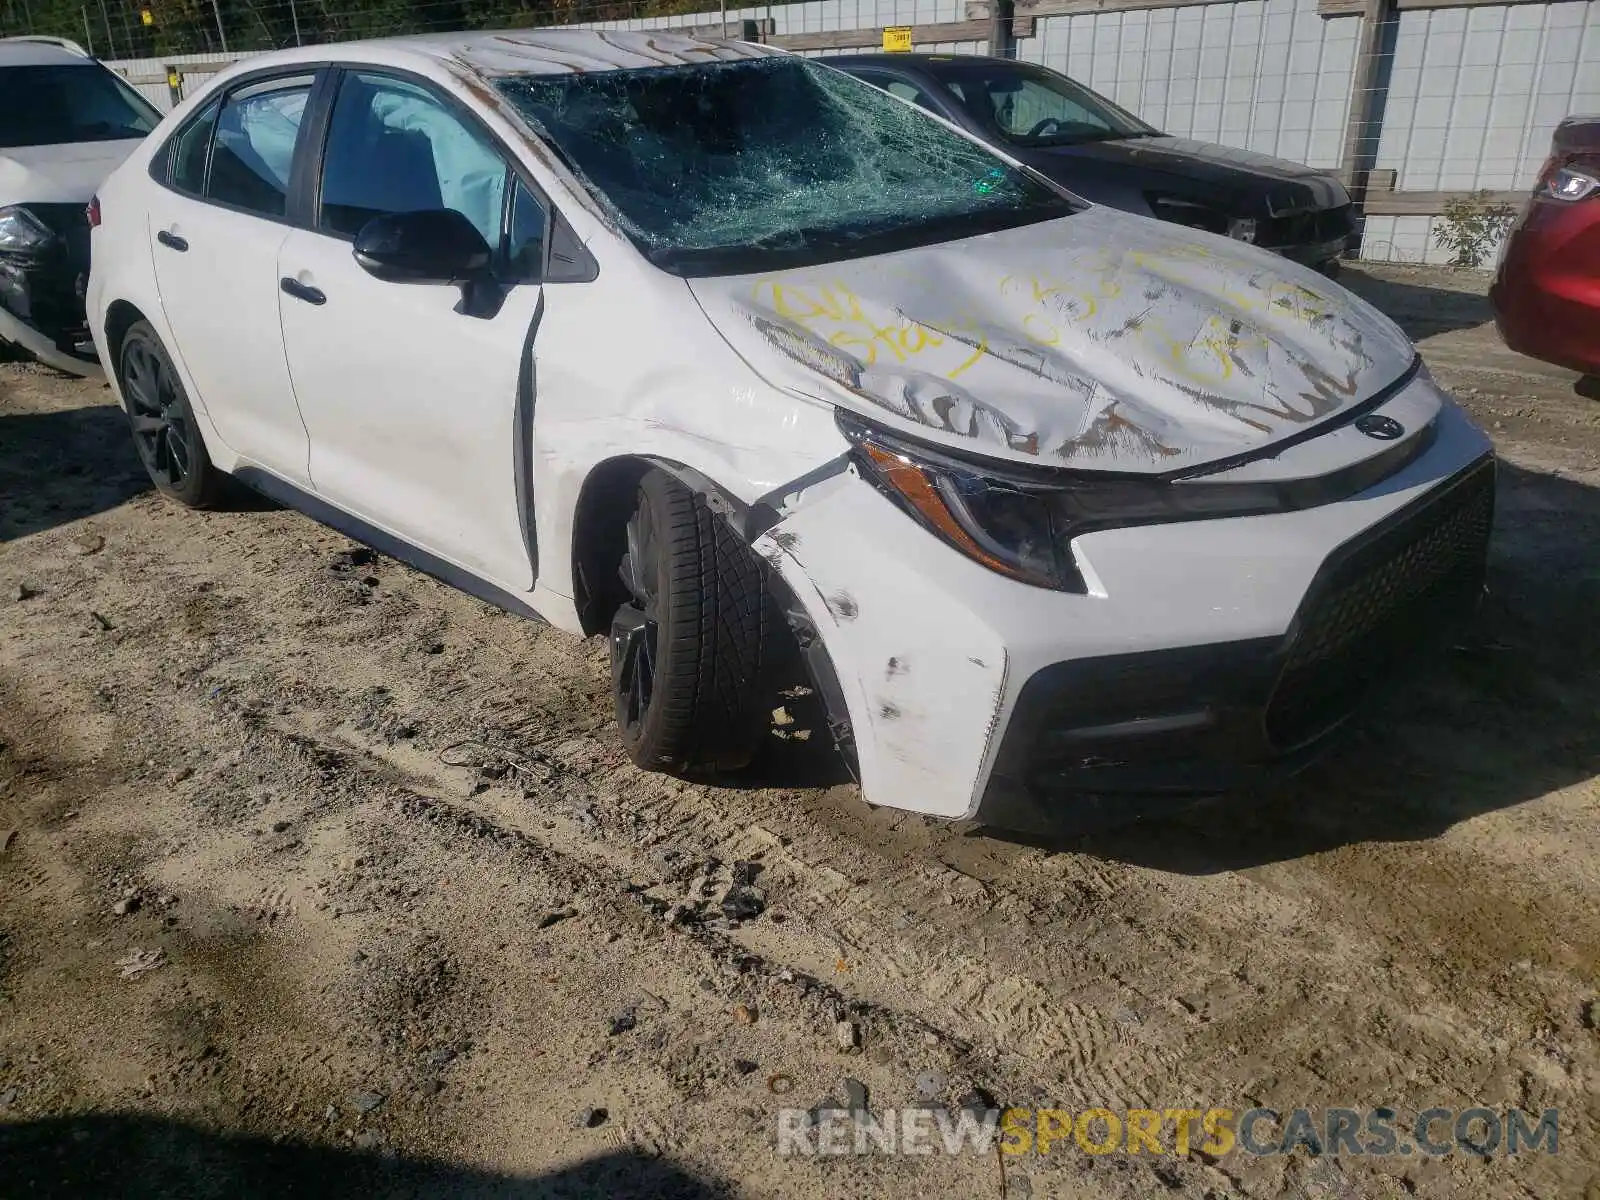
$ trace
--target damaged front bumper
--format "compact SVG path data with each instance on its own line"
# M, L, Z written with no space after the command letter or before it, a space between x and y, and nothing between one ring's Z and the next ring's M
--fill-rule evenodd
M84 302L89 268L89 230L80 205L28 205L28 211L50 227L56 238L38 251L0 252L0 342L11 343L39 361L63 371L82 376L99 377L102 373L88 327Z
M1455 406L1446 406L1427 449L1387 480L1343 501L1297 512L1098 531L1079 537L1074 547L1091 587L1082 596L1019 584L964 558L918 527L852 469L809 487L755 543L826 650L821 659L835 677L819 684L845 712L865 799L875 804L1009 828L1055 831L1112 823L1201 797L1245 788L1308 762L1387 671L1472 611L1481 592L1494 486L1489 443Z
M1258 223L1257 244L1294 262L1320 269L1326 264L1340 259L1346 254L1355 232L1354 209L1349 203L1342 206L1267 218Z

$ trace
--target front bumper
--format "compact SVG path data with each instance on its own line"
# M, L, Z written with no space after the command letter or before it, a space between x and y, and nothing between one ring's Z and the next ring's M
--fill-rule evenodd
M1324 562L1284 636L1063 662L1037 671L1023 686L980 804L982 820L1009 828L1059 828L1147 814L1197 797L1247 790L1306 766L1374 688L1459 632L1475 611L1482 594L1495 488L1495 461L1487 456L1341 547Z
M88 228L80 205L28 205L28 210L50 227L56 235L55 243L38 253L26 255L0 254L0 340L18 346L43 363L74 374L97 376L102 374L89 331L85 307L85 295L88 273Z
M1074 543L1091 593L1074 595L1016 584L964 558L921 529L852 472L808 489L782 521L755 542L821 635L849 718L864 795L870 803L1011 828L1050 828L1121 819L1199 796L1240 789L1309 761L1387 671L1470 612L1480 591L1494 486L1489 443L1456 406L1445 406L1429 447L1393 476L1350 499L1294 513L1101 531Z
M1354 232L1352 207L1347 204L1341 207L1326 209L1267 219L1260 223L1256 245L1302 264L1315 267L1344 256Z

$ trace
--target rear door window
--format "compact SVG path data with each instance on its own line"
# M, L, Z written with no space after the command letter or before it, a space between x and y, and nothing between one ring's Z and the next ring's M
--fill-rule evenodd
M227 95L218 116L205 193L207 199L251 213L278 218L285 216L295 147L314 77L309 75L245 86Z

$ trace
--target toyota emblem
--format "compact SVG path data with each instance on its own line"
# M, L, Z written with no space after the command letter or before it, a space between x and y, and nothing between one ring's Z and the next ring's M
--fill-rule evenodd
M1369 437L1383 441L1395 441L1405 434L1405 428L1397 421L1384 415L1370 414L1358 418L1354 423L1357 430Z

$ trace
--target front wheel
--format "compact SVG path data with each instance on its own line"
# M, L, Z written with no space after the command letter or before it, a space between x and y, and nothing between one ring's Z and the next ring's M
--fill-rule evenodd
M616 612L610 629L613 689L621 738L631 758L641 768L681 775L696 769L735 770L748 764L759 750L764 726L763 691L771 621L758 558L707 505L705 499L659 468L650 470L639 483L635 508L626 526L626 548L618 569L629 597Z
M154 328L142 319L127 329L118 354L118 373L137 452L150 478L160 492L179 503L196 508L210 507L216 500L225 480L212 464L194 418L192 407L170 358Z

